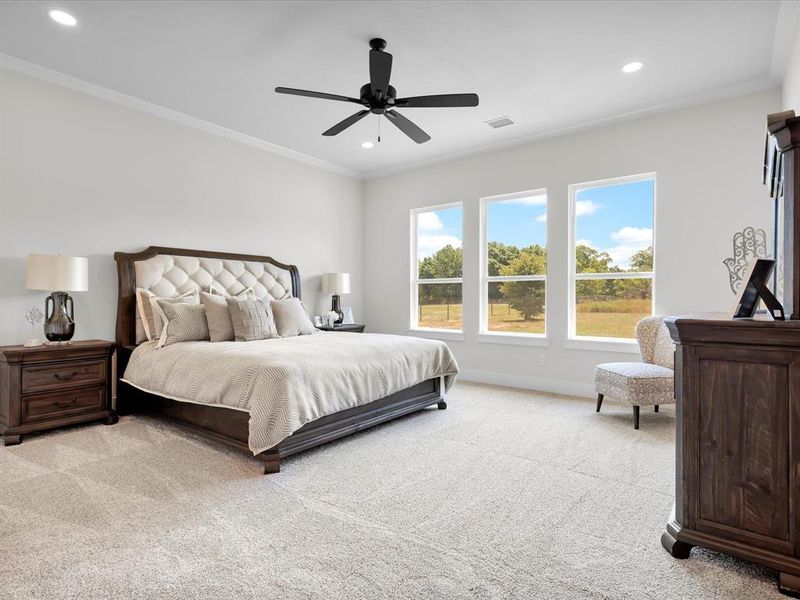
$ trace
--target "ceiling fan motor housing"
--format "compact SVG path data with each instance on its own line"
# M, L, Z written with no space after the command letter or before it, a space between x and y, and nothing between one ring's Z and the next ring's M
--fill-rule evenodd
M363 104L370 109L373 114L383 114L385 110L390 109L394 106L396 97L396 89L390 85L386 96L380 99L373 97L370 83L367 83L360 88L360 99Z

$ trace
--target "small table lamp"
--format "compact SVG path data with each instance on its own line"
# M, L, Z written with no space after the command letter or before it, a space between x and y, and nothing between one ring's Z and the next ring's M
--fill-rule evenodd
M335 322L337 325L342 323L343 319L343 314L340 304L340 294L350 294L350 273L327 273L322 275L322 292L332 294L332 311L337 313L338 316Z
M66 292L71 291L88 291L88 258L56 255L46 255L30 254L27 260L27 274L26 289L41 290L53 292L46 298L44 331L47 339L52 342L65 342L73 337L75 328L73 299Z

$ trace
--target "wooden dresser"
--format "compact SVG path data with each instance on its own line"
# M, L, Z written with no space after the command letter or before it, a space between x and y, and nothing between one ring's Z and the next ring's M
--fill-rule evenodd
M112 357L115 347L113 342L97 340L75 341L68 345L27 348L20 346L0 346L0 430L4 445L19 444L23 434L50 429L60 426L102 419L108 424L116 423L118 419L111 405Z
M800 321L737 321L721 318L673 318L666 320L676 347L676 505L661 542L675 558L687 558L692 545L702 546L758 563L778 571L781 592L800 594Z

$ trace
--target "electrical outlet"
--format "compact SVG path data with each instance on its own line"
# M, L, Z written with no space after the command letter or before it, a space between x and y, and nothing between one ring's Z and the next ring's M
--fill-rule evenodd
M539 354L537 359L537 363L539 367L545 367L546 365L546 356L544 353L540 353L542 354Z

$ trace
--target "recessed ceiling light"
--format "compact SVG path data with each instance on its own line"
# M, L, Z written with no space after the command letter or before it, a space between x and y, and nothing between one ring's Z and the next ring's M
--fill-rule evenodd
M62 25L71 27L77 25L77 19L69 13L59 10L49 10L49 15L51 19L58 23Z
M639 61L635 61L625 64L622 68L623 73L633 73L639 71L643 67L643 63Z
M374 147L374 143L372 142L366 141L361 143L361 147L365 149L370 149Z

